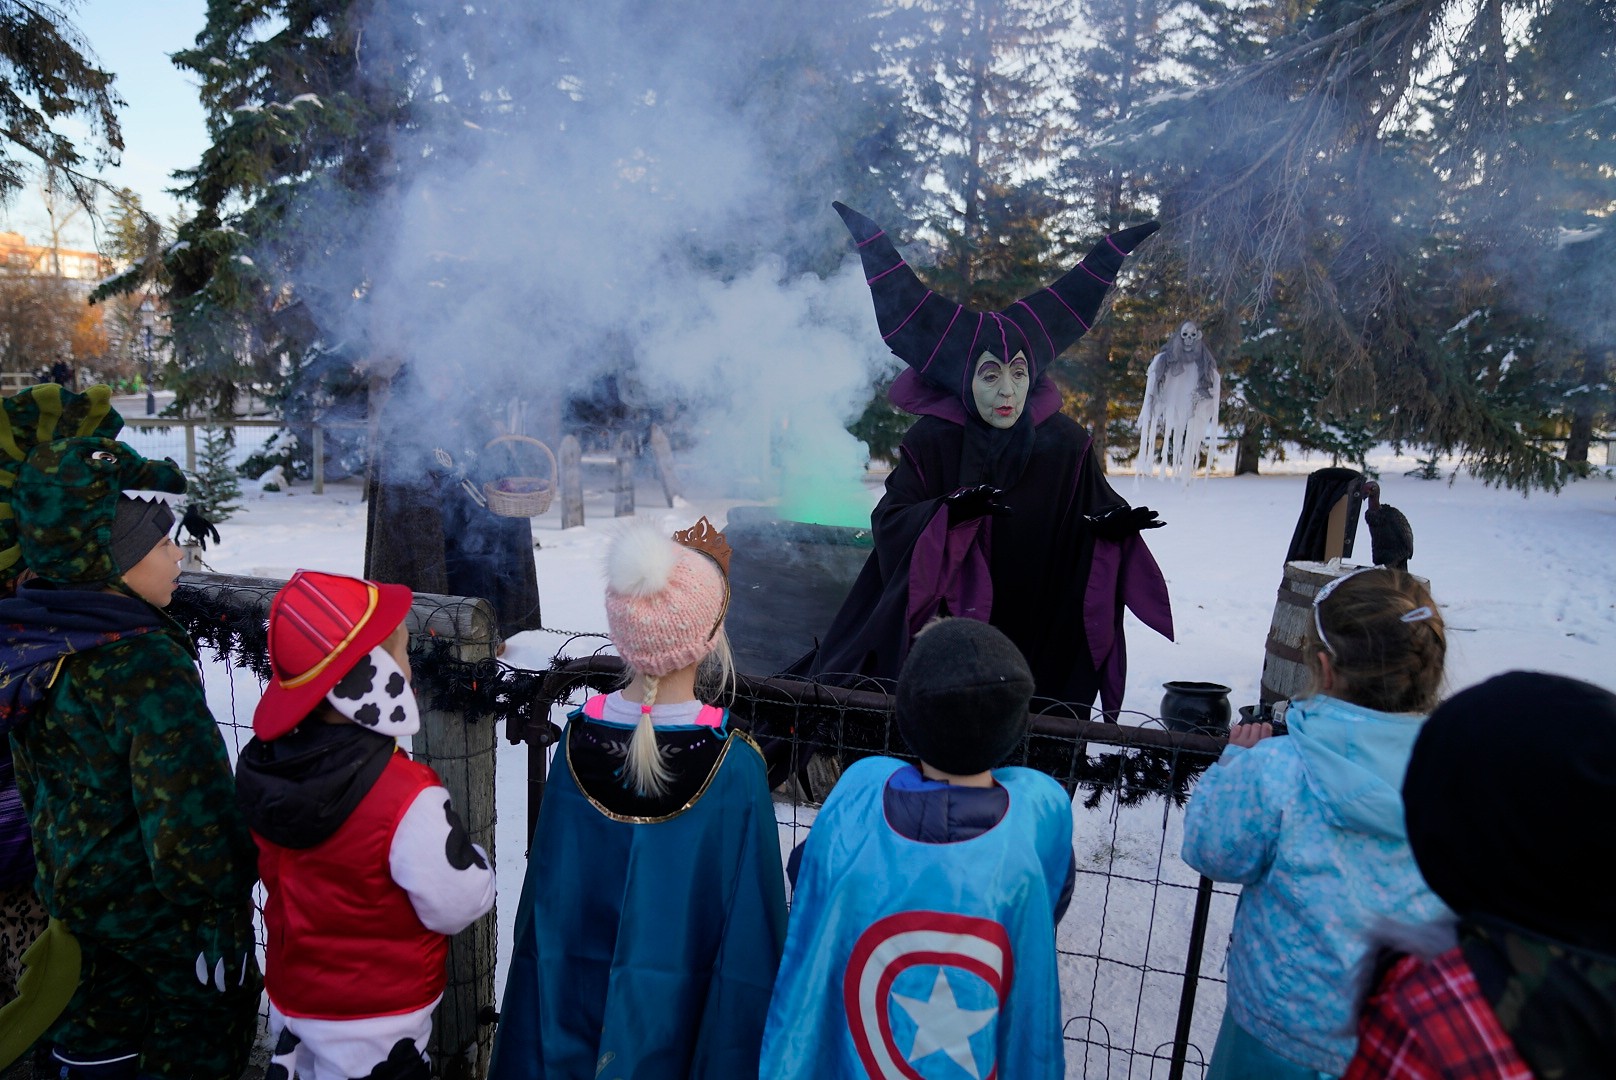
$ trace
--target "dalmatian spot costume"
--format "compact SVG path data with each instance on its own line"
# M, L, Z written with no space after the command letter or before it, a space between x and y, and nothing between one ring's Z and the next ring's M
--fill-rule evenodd
M408 589L300 570L272 604L270 634L272 679L254 720L255 737L242 751L237 773L238 793L259 847L269 941L265 966L274 1052L266 1080L426 1080L432 1013L444 990L448 938L492 909L496 881L486 853L474 843L435 772L397 746L420 727L419 707L403 668L383 643L409 610Z

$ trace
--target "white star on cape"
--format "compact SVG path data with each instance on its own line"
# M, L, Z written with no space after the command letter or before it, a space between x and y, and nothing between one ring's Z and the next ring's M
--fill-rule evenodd
M916 1023L917 1029L913 1043L905 1059L911 1063L940 1050L975 1080L981 1080L969 1039L993 1021L999 1011L995 1008L973 1010L959 1007L943 968L939 966L930 997L924 1001L894 993L892 997Z

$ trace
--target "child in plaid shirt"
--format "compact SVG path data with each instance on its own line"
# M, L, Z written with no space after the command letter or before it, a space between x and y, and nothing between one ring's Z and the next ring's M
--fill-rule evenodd
M1464 691L1435 710L1414 746L1402 789L1410 848L1431 889L1458 913L1457 940L1433 957L1406 954L1395 958L1363 1009L1358 1052L1344 1076L1349 1080L1529 1080L1536 1078L1616 1076L1616 895L1592 881L1616 856L1616 840L1601 826L1616 795L1616 694L1557 674L1511 672Z

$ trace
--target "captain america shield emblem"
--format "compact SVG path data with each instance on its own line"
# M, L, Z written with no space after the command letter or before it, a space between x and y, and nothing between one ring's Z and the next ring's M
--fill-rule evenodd
M865 930L854 944L844 976L844 1006L853 1042L869 1076L883 1080L936 1080L951 1077L996 1080L996 1034L998 1018L1005 1006L1013 974L1013 958L1007 931L997 921L951 913L910 911L884 917Z

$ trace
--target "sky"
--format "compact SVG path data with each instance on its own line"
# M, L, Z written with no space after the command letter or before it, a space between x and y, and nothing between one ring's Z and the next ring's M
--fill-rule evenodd
M203 112L192 77L173 66L168 55L191 45L205 23L206 0L152 0L143 4L123 0L86 0L71 6L70 19L79 28L101 66L116 75L115 90L127 104L120 112L125 145L120 165L101 173L109 182L137 191L147 209L166 221L179 210L179 201L164 190L175 185L171 172L196 164L208 143ZM0 211L6 229L22 233L37 242L44 238L47 218L35 192L20 193L12 203ZM66 237L73 247L93 248L93 235L82 213L73 223Z
M1382 480L1384 501L1405 511L1417 538L1410 570L1428 579L1448 626L1447 694L1513 668L1537 669L1579 677L1615 691L1616 585L1603 556L1616 523L1616 475L1609 467L1555 495L1529 496L1487 487L1467 475L1427 483L1407 476L1416 459L1380 446L1369 455ZM1113 471L1109 481L1130 503L1154 507L1169 524L1146 538L1168 581L1177 634L1170 642L1127 616L1127 709L1155 717L1169 679L1222 683L1236 706L1256 701L1284 560L1310 471L1333 464L1329 458L1291 450L1285 462L1264 461L1261 476L1230 476L1232 455L1223 454L1217 476L1184 484ZM1179 859L1181 816L1156 800L1120 810L1108 799L1096 812L1076 811L1073 826L1081 898L1059 928L1063 1016L1092 1017L1097 1031L1146 1050L1171 1041L1180 989L1172 967L1185 955L1195 876ZM220 525L221 539L203 557L218 572L284 580L298 567L362 574L366 509L357 479L332 483L317 497L304 482L278 493L261 493L247 481L242 511ZM503 661L526 670L544 670L559 649L576 658L607 646L604 637L574 637L571 631L604 632L604 560L609 541L626 523L613 517L612 469L596 466L585 470L586 524L562 530L557 508L533 519L536 564L545 628L513 636ZM527 748L506 743L502 731L497 740L498 987L503 987L524 867ZM1191 1042L1209 1054L1223 1007L1224 954L1234 907L1233 891L1220 891L1214 899ZM706 515L725 528L737 500L689 484L677 507L667 508L653 478L639 478L636 517L672 532ZM204 650L209 703L222 725L247 724L262 688L248 671L227 671ZM179 434L134 430L131 441L146 454L180 453ZM799 839L813 812L780 804L783 843ZM1068 1075L1101 1075L1097 1062L1084 1067L1078 1044L1068 1044ZM880 494L879 478L870 476L856 495L871 506ZM1370 537L1360 522L1354 562L1367 562ZM1525 736L1553 717L1522 717ZM1071 954L1092 956L1103 931L1105 964ZM1125 1075L1129 1063L1118 1053L1109 1075ZM229 729L226 742L239 747L242 731Z

